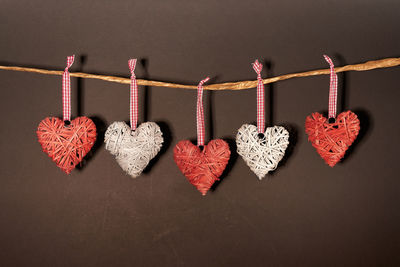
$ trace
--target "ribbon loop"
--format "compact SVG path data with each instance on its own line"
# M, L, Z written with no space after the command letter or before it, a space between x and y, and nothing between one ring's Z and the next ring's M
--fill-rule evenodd
M128 62L129 67L131 74L131 75L135 76L135 73L134 73L137 61L137 59L130 59Z
M130 90L130 125L132 130L135 130L137 126L138 120L138 87L135 74L134 72L136 65L137 59L130 59L128 62L129 68L131 73Z
M74 55L67 57L67 65L65 69L65 71L69 71L68 70L72 65L74 62Z
M202 101L203 95L203 84L209 80L209 76L199 82L198 86L197 95L197 112L196 116L197 124L197 146L204 146L205 131L204 120L203 99Z
M62 91L63 111L63 120L68 123L71 119L71 86L69 69L72 65L74 61L74 55L67 57L67 64L65 70L63 74L62 85Z
M261 72L263 67L261 63L260 64L258 60L254 60L256 61L252 64L254 70L257 74L257 81L258 79L257 88L257 128L259 133L264 133L265 127L265 93L263 81L261 76Z
M325 59L328 63L330 67L330 82L329 97L329 101L328 118L334 118L336 117L337 107L337 75L334 68L334 65L332 61L327 55L323 55Z
M261 72L263 67L261 63L260 64L258 60L255 60L254 64L253 62L252 65L254 70L259 76Z

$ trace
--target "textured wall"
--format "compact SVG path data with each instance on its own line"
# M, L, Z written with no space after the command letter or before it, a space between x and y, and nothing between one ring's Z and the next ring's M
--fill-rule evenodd
M361 266L392 266L400 264L400 215L399 211L400 189L398 156L399 118L398 105L400 67L366 72L339 73L339 111L350 109L357 113L361 121L361 134L342 163L333 168L327 167L308 141L303 128L305 117L312 112L327 110L329 76L321 76L289 80L266 87L267 123L289 126L292 138L290 150L282 165L261 183L235 152L221 183L204 198L189 184L174 163L172 156L173 147L180 139L195 138L195 92L190 90L140 87L140 119L159 122L167 137L165 148L146 173L134 181L125 175L101 142L84 165L67 177L41 150L35 135L36 126L45 116L61 116L61 77L0 71L1 154L0 171L0 265L5 266ZM215 1L23 1L1 0L0 5L0 64L5 65L26 65L60 70L64 68L66 56L75 53L78 57L71 70L129 77L127 59L137 56L141 61L136 70L137 77L194 84L207 75L214 77L214 82L256 79L250 64L257 57L269 66L263 73L263 77L327 67L322 54L330 55L337 66L400 55L398 25L400 2L396 1ZM101 134L112 121L129 119L129 86L94 80L72 79L73 114L94 117ZM255 89L234 92L205 92L207 139L221 137L232 140L241 124L256 121Z

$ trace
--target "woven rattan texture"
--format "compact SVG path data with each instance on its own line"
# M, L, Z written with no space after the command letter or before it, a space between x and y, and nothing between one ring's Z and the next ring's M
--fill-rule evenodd
M37 132L38 140L41 145L43 150L57 165L61 169L68 174L73 170L78 163L82 161L86 154L90 151L96 140L96 127L92 120L86 117L79 117L72 120L68 126L65 126L64 121L58 118L52 117L48 117L41 121L38 127Z
M163 141L162 133L159 126L153 122L146 122L139 125L136 130L132 130L125 122L113 122L108 128L105 134L105 147L116 159L121 168L129 175L134 178L139 176L149 163L160 151Z
M334 123L329 123L328 119L319 113L314 113L306 118L305 127L306 132L308 135L308 139L316 149L317 151L327 164L332 167L336 165L344 155L349 146L355 141L360 129L360 122L356 115L349 110L338 115Z
M244 123L238 131L236 138L237 150L238 154L242 156L243 159L250 168L257 176L260 180L270 171L275 170L282 159L289 144L289 133L285 128L281 126L267 127L262 137L260 137L256 126Z
M202 150L197 146L193 144L188 140L183 140L177 143L174 149L174 160L179 168L186 177L190 183L196 187L200 191L202 195L205 195L211 187L219 178L223 172L230 158L230 152L229 145L221 139L216 139L209 142Z

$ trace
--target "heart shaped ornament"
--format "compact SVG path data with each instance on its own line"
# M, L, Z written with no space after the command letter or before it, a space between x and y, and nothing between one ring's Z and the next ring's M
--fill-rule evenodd
M183 140L177 143L174 149L174 160L181 171L186 177L190 183L196 187L204 197L215 181L217 181L223 172L230 158L230 152L229 145L221 139L216 139L209 142L202 150L197 146L193 144L188 140Z
M357 115L350 111L339 113L334 123L329 123L328 119L319 113L313 113L306 118L305 126L305 130L308 135L308 139L316 149L317 151L327 164L332 167L336 165L345 154L346 150L349 148L356 138L360 129L360 123Z
M280 126L267 127L262 137L260 137L256 126L249 124L243 124L236 135L237 152L243 159L250 168L257 176L261 180L270 171L275 170L282 159L289 144L289 133L284 127Z
M162 133L159 126L153 122L146 122L139 125L136 130L132 130L125 122L115 122L110 125L105 133L105 147L116 159L121 168L129 175L134 178L138 177L146 167L150 161L152 159L158 154L162 146L163 140Z
M86 117L78 117L71 121L70 125L66 126L63 120L53 117L48 117L41 121L36 132L37 134L38 140L43 150L56 164L61 169L68 174L74 169L76 165L82 161L86 154L90 151L96 140L96 127L92 120Z

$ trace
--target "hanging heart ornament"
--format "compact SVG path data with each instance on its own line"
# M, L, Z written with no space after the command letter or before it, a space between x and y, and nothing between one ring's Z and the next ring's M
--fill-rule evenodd
M330 79L329 98L328 119L316 112L307 117L305 123L305 130L308 135L308 139L316 149L318 153L325 161L331 167L335 166L344 156L347 149L349 148L356 138L360 129L360 122L356 115L350 111L343 112L336 116L337 106L337 77L332 60L328 56L324 55L324 57L330 67ZM334 122L329 123L329 120L333 120Z
M197 109L196 113L197 131L197 146L193 144L188 140L183 140L177 143L174 149L174 159L178 167L190 183L196 187L201 193L204 196L212 186L219 178L223 172L230 158L230 152L229 145L224 140L220 139L211 140L206 146L205 143L205 134L204 113L202 97L203 99L203 84L209 80L209 76L199 82L197 90ZM203 147L202 151L200 147Z
M215 181L217 181L223 172L230 158L230 154L229 145L224 141L220 139L216 139L209 142L202 150L197 146L193 144L188 140L183 140L177 143L174 149L174 160L181 171L186 177L190 183L196 187L200 191L202 195L206 195L207 191L211 188Z
M135 178L139 176L149 163L160 151L163 141L162 133L159 126L153 122L146 122L137 126L138 122L138 87L136 77L134 72L136 65L137 59L128 59L128 65L131 73L130 86L130 127L124 122L113 122L108 128L105 134L105 147L111 154L115 156L116 160L122 169L133 178Z
M71 121L71 88L70 75L68 70L74 62L74 55L71 56L67 57L67 65L63 73L62 84L63 120L53 117L49 117L41 121L39 125L36 133L43 150L56 164L61 169L68 174L74 169L76 165L82 161L85 156L90 150L94 144L96 139L96 127L92 120L86 117L78 117Z
M344 156L347 149L349 148L356 138L360 129L360 122L356 115L349 110L338 115L334 123L329 123L328 119L319 113L314 113L306 118L305 126L305 130L308 135L308 139L316 149L318 153L325 161L331 167L335 166Z
M238 131L236 137L237 151L244 161L257 176L260 180L269 172L275 170L282 159L289 144L289 133L285 128L281 126L267 127L264 134L259 134L256 126L244 123Z
M105 147L111 154L115 156L116 160L122 169L133 178L138 177L150 162L160 151L163 141L162 133L158 125L153 122L147 122L140 124L134 131L124 122L113 122L108 128L105 134Z
M48 117L41 121L36 132L37 134L38 140L43 150L56 164L61 169L68 174L74 169L76 165L82 161L86 154L90 151L96 140L96 127L92 120L86 117L78 117L71 121L70 125L66 126L63 120L53 117Z
M263 66L257 59L252 65L252 66L257 75L257 127L250 124L243 124L237 133L236 138L237 151L242 157L245 162L260 180L269 172L275 170L282 159L289 144L289 132L282 126L265 127L265 96L263 80L262 81L261 73Z

